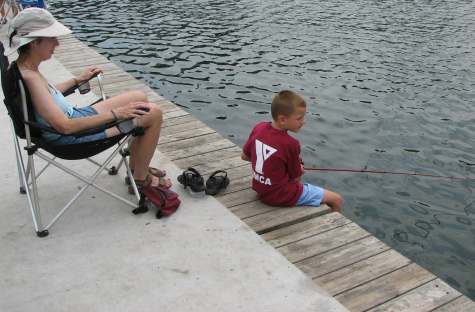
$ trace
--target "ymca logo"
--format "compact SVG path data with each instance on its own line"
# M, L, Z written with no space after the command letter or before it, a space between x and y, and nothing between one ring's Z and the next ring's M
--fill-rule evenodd
M267 185L271 185L271 182L269 178L264 178L266 177L262 176L263 172L263 166L265 161L277 151L276 149L268 145L267 145L256 139L255 141L256 155L256 162L254 170L255 171L254 175L254 179L258 181Z

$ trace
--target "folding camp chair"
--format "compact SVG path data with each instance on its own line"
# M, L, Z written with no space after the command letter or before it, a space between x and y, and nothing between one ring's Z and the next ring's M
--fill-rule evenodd
M36 121L31 99L16 62L8 63L8 59L3 56L3 45L0 45L1 54L0 61L2 86L5 98L4 102L6 106L11 120L12 132L20 183L20 192L26 194L29 207L32 215L35 231L39 237L48 236L50 228L89 186L93 187L135 208L145 207L143 194L139 193L126 159L128 152L126 146L134 136L143 134L143 128L138 127L125 134L96 141L67 145L53 145L44 140L41 135L42 130L57 133L54 129L45 126ZM46 226L43 226L40 209L37 183L37 179L49 165L53 165L85 183L80 189ZM96 184L95 180L103 170L108 170L110 174L117 174L117 168L106 169L118 152L121 156L121 163L125 164L128 176L133 186L137 203L132 202ZM57 158L69 160L87 159L104 151L117 144L117 146L102 164L89 160L99 167L90 177L86 177L74 171L54 159ZM41 158L47 162L46 166L37 172L35 166L34 156ZM103 131L104 126L75 134L77 136L87 135ZM26 169L24 162L19 138L26 141L24 148L28 159ZM107 124L106 128L116 126L119 122ZM50 158L43 150L54 156ZM75 92L71 89L64 93Z

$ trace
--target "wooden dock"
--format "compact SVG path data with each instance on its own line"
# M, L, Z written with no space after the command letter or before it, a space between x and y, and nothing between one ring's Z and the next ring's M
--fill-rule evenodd
M249 163L240 159L240 148L188 113L157 94L145 85L72 36L60 40L60 44L55 53L55 58L74 74L79 74L84 67L92 65L100 66L104 72L105 94L115 95L127 90L140 89L146 92L150 100L159 104L164 112L164 124L158 149L182 169L192 166L206 175L218 169L226 170L231 180L229 187L216 198L283 255L351 311L475 311L475 303L420 266L403 256L339 213L334 213L326 206L317 207L277 208L264 205L258 201L254 192L250 187L251 175Z

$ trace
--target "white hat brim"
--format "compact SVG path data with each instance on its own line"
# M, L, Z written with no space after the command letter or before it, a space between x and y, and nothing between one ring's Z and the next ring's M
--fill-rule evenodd
M20 40L15 43L12 47L8 47L8 45L5 50L4 55L8 56L16 52L20 47L25 45L33 41L38 38L21 38Z
M56 20L54 23L47 27L36 31L31 32L26 35L22 37L28 38L49 37L58 37L70 34L73 32L68 28Z
M73 32L68 28L59 22L55 21L54 23L47 27L36 31L31 32L26 35L23 35L19 40L15 38L12 47L7 47L4 53L6 55L10 55L17 51L17 49L33 41L38 38L45 37L58 37L70 34Z

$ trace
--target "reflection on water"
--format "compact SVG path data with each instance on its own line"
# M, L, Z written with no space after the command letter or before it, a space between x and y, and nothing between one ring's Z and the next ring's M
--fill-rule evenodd
M471 1L364 1L360 0L318 1L309 0L295 1L191 1L118 1L50 1L52 11L74 30L77 36L176 103L182 106L238 144L242 144L256 122L269 117L270 95L279 90L290 87L308 98L309 111L305 128L297 135L302 143L303 156L308 166L380 169L475 177L475 156L473 152L475 130L473 106L475 79L475 57L473 43L475 39L475 4ZM346 200L346 215L392 246L475 299L475 211L474 180L456 181L415 177L333 173L308 173L305 179L342 193Z

